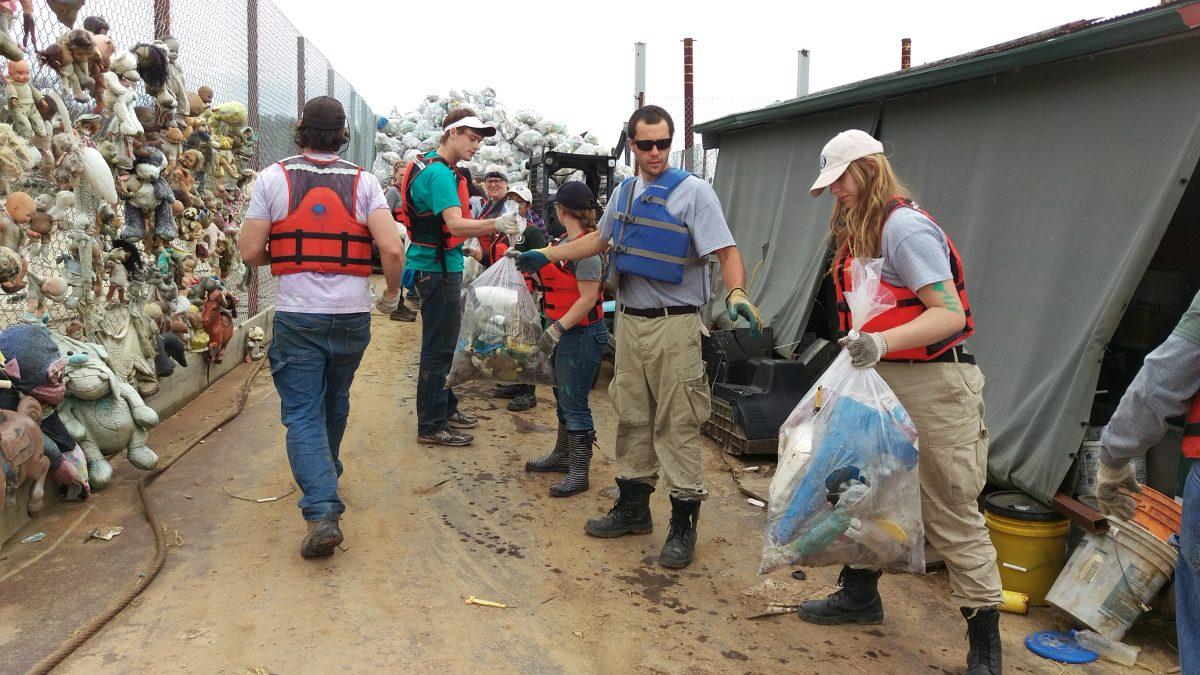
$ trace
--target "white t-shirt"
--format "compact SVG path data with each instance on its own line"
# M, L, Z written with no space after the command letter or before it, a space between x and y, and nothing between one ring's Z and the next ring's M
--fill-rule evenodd
M372 301L368 277L329 273L299 272L278 277L276 311L323 314L336 314L370 312ZM289 203L286 178L281 167L276 163L263 170L256 181L250 204L246 212L246 218L264 220L274 223L287 217ZM378 209L389 210L378 178L364 170L360 175L357 188L355 217L361 223L366 224L368 215ZM317 160L327 161L338 157L330 153L313 153L307 156Z

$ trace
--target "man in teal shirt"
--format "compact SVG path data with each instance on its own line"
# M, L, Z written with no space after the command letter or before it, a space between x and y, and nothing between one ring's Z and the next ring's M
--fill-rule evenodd
M473 436L459 430L477 426L478 419L459 410L457 398L445 385L461 323L461 294L463 255L461 242L445 250L438 244L430 245L418 226L418 220L438 229L432 238L440 241L443 232L454 238L483 236L497 232L516 236L520 230L516 217L510 214L495 219L471 220L469 210L465 213L459 185L465 178L454 169L460 161L469 161L478 150L482 139L495 135L494 125L480 121L471 109L459 108L449 113L443 123L443 135L437 150L425 155L420 163L424 165L409 186L406 202L412 242L407 253L407 267L415 271L415 284L421 298L422 336L417 395L418 441L425 444L464 446L473 443Z

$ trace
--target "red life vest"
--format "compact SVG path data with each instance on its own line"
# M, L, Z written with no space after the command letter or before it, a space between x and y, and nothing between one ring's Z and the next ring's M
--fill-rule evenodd
M949 264L959 301L964 311L966 322L962 330L932 345L903 350L890 351L883 357L884 361L929 361L962 343L974 333L975 327L966 291L962 260L954 244L947 235L946 239L949 251ZM925 311L925 307L914 291L902 286L895 286L881 280L881 286L894 294L896 298L895 307L874 318L863 327L863 332L879 332L909 323ZM852 318L843 293L849 288L851 257L848 245L839 254L834 276L840 331L850 331ZM889 205L884 221L898 208L910 208L920 212L936 224L933 218L910 200L895 196Z
M272 274L279 276L303 272L336 273L368 277L372 271L372 239L369 228L355 218L357 188L362 168L338 158L321 160L302 155L280 161L288 189L288 215L282 220L272 223L268 239Z
M1186 417L1183 434L1182 450L1185 457L1196 459L1200 459L1200 392L1193 399Z
M406 219L405 225L410 229L410 240L413 245L433 247L437 250L436 258L445 272L445 251L453 249L462 244L466 238L453 236L440 213L425 212L421 213L416 212L413 202L411 190L416 177L426 168L434 163L439 163L447 167L455 175L460 206L465 217L470 216L470 198L466 178L442 157L436 154L431 157L416 158L406 166L402 179L402 196Z
M539 271L543 292L543 313L549 321L561 319L581 296L577 279L575 275L573 262L546 263ZM603 319L602 290L598 292L594 306L576 325L587 326ZM565 240L561 238L553 241L551 245L556 245Z

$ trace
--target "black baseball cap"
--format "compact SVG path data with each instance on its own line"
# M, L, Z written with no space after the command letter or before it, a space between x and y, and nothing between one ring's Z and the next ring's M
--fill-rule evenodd
M569 181L558 188L556 195L556 202L566 208L574 210L585 210L594 208L595 202L595 197L592 191L584 182L576 181Z
M310 100L305 104L299 125L309 129L328 130L338 130L346 127L346 117L344 109L340 101L328 96L318 96Z

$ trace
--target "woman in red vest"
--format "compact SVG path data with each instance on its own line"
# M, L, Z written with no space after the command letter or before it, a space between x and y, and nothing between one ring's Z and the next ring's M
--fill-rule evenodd
M588 396L609 338L603 318L601 287L603 264L601 256L592 256L578 261L546 264L538 272L543 288L543 309L548 326L540 339L544 350L553 350L556 381L554 390L559 425L556 445L551 453L526 463L526 470L536 472L566 472L564 479L550 488L550 496L567 497L586 490L595 434ZM556 245L575 240L596 229L595 197L583 182L567 182L559 189L556 196L556 215L566 229L566 235L551 244Z
M868 323L857 337L842 340L856 367L875 367L913 419L919 434L922 510L926 539L945 558L953 596L969 626L968 674L1001 673L1001 647L997 607L1002 600L996 554L977 503L987 477L987 430L984 423L983 376L964 342L975 330L966 291L962 261L954 244L935 221L910 200L883 152L882 144L861 130L840 133L825 146L820 157L821 172L810 192L816 198L827 186L836 199L830 223L833 252L832 274L837 292L841 331L850 330L849 311L842 294L848 289L850 261L854 258L883 258L882 285L896 295L896 306ZM798 613L803 620L822 624L882 622L883 608L877 588L879 570L844 567L840 579L843 588L825 599L803 603Z

